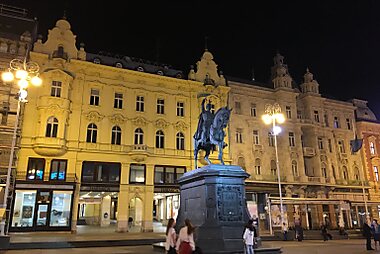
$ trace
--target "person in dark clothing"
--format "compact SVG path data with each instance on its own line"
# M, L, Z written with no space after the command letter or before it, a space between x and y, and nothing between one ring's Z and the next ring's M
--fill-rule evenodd
M322 224L321 229L321 233L323 237L323 240L326 241L330 239L330 241L332 237L330 237L331 235L327 232L327 228L326 225Z
M298 241L302 241L303 239L303 229L302 227L298 222L295 226L296 237Z
M363 225L363 236L365 236L366 240L366 249L369 250L374 250L371 245L371 240L372 232L371 228L367 223L366 221Z

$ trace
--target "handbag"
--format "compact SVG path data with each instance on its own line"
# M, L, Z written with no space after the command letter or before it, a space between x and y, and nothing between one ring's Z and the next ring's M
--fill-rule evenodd
M175 248L171 246L170 247L170 248L167 252L167 254L176 254L177 252Z

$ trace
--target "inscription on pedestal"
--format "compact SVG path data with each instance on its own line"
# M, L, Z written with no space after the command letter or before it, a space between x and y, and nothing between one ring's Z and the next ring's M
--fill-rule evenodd
M217 186L218 208L218 217L220 221L243 221L243 205L241 201L243 197L243 194L240 186L231 186L228 185L224 186Z

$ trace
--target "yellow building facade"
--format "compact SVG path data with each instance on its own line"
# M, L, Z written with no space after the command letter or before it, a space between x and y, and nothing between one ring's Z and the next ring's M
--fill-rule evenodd
M167 66L159 66L126 57L114 57L109 55L85 53L83 44L77 49L75 36L68 21L61 18L49 32L47 41L37 40L29 57L40 65L43 86L30 88L23 121L21 145L17 169L17 181L11 223L11 231L70 230L75 232L77 224L89 224L107 226L116 221L118 232L128 231L128 224L140 226L142 231L153 231L153 221L163 221L176 216L179 203L179 192L176 179L194 167L192 137L196 130L201 102L205 95L218 108L227 104L228 87L222 74L218 73L212 54L206 50L196 68L190 71L188 80L182 73ZM212 84L205 85L205 79L212 80ZM229 161L227 148L224 160Z

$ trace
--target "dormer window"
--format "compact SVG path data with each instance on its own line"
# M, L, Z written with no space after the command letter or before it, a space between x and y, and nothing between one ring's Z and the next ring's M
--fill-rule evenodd
M144 72L145 71L143 67L139 66L138 68L137 66L137 71L142 72Z
M93 62L96 64L100 64L101 62L99 58L94 58Z
M122 63L118 62L117 62L115 66L118 68L123 68L123 67Z
M163 71L159 70L158 72L157 70L157 74L163 76L164 75Z
M182 78L182 74L181 73L177 73L179 74L176 74L176 78L181 79Z

